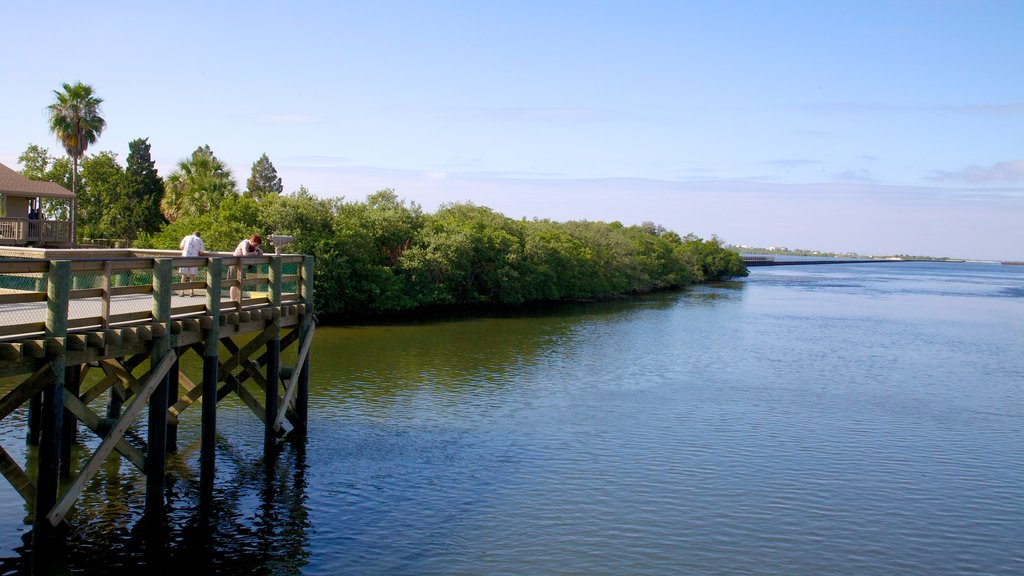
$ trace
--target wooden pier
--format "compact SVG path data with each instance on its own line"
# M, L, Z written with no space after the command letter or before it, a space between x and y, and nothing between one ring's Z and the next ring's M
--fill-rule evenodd
M212 490L215 473L216 406L227 396L234 393L263 423L264 441L268 446L287 433L303 434L307 423L309 352L315 329L312 256L296 255L241 257L214 253L198 258L183 258L170 251L107 250L36 250L0 251L0 376L16 382L0 400L0 420L19 410L27 410L27 443L37 446L35 462L18 462L0 445L0 472L24 499L33 525L33 547L42 551L108 456L116 452L145 476L145 514L159 514L164 500L167 453L176 450L178 417L189 408L201 406L200 483ZM103 439L80 470L72 470L71 446L76 442L79 425ZM179 369L180 359L191 352L202 359L202 381L195 382ZM282 366L282 351L295 346L292 366Z

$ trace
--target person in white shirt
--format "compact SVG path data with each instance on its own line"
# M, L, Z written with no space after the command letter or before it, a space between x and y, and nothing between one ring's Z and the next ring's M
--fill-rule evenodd
M199 231L195 231L191 235L184 237L180 243L179 247L182 251L181 255L184 257L197 257L202 256L205 252L205 247ZM198 273L198 267L192 266L179 268L182 282L191 282ZM189 295L194 297L194 289L189 289ZM185 293L183 289L181 294L183 297Z

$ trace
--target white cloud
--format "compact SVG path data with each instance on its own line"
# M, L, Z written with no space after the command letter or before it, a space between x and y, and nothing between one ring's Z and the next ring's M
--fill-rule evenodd
M1024 182L1024 160L1019 160L996 163L989 167L971 166L958 171L935 171L930 179L934 181L947 182L945 181L975 183Z
M871 172L865 169L862 168L858 169L847 169L833 175L833 178L839 181L852 182L874 182L875 179Z

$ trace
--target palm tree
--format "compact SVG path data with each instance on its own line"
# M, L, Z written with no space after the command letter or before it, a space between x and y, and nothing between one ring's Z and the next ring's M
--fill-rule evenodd
M226 199L237 194L237 185L228 167L214 155L207 144L196 149L189 158L179 162L177 168L166 178L164 195L161 201L161 210L167 220L172 221L182 217L195 217L215 210Z
M50 130L64 147L73 162L72 179L72 192L77 196L78 163L88 146L96 142L106 125L105 120L100 116L102 99L95 96L92 86L79 82L73 85L63 82L63 91L54 90L55 102L48 106ZM77 207L74 199L72 200L71 237L73 243L76 237L76 219L74 215Z

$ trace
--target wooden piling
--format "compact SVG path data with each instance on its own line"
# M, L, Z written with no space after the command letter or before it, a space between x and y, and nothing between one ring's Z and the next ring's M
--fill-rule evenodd
M167 401L169 407L177 403L180 384L180 359L175 361L168 375L167 396ZM178 432L177 419L172 420L168 420L167 425L166 449L168 453L176 453Z
M277 431L275 427L278 414L281 340L280 335L280 316L276 315L267 322L268 327L273 326L275 330L275 334L267 343L266 351L267 355L266 371L265 408L265 443L269 444L275 441ZM281 262L280 257L271 257L269 268L269 297L271 305L280 308L282 295L281 286Z
M68 478L71 472L72 449L77 437L77 417L69 410L65 410L63 415L61 449L60 474L61 478ZM76 397L80 394L81 375L81 367L77 366L65 367L65 390Z
M314 256L307 255L303 259L301 266L300 287L300 296L305 306L303 315L300 320L300 342L304 341L310 331L314 329ZM302 432L307 431L308 423L309 371L311 351L309 351L296 369L300 371L297 385L295 410L299 424L302 428Z
M200 475L201 495L211 496L215 473L215 459L217 388L219 380L219 354L220 322L210 322L203 332L205 342L203 358L201 435ZM212 318L220 318L223 262L221 258L212 258L207 262L206 313Z
M53 534L52 525L46 521L46 515L56 503L59 483L61 430L64 410L63 400L66 357L64 349L51 349L52 354L48 359L53 375L51 382L43 389L40 416L40 437L39 441L34 524L33 529L33 546L43 550L48 550ZM45 338L64 340L67 334L69 299L72 278L70 261L60 260L50 262L48 277L45 329Z
M147 514L162 512L163 506L164 479L166 466L167 412L168 407L167 392L169 378L165 375L157 385L150 399L148 418L148 438L146 460L146 500L145 509ZM169 323L171 311L172 281L172 260L168 258L158 258L154 264L153 273L153 295L152 314L154 326ZM168 330L165 335L153 338L151 352L151 366L157 366L170 352L170 338Z

